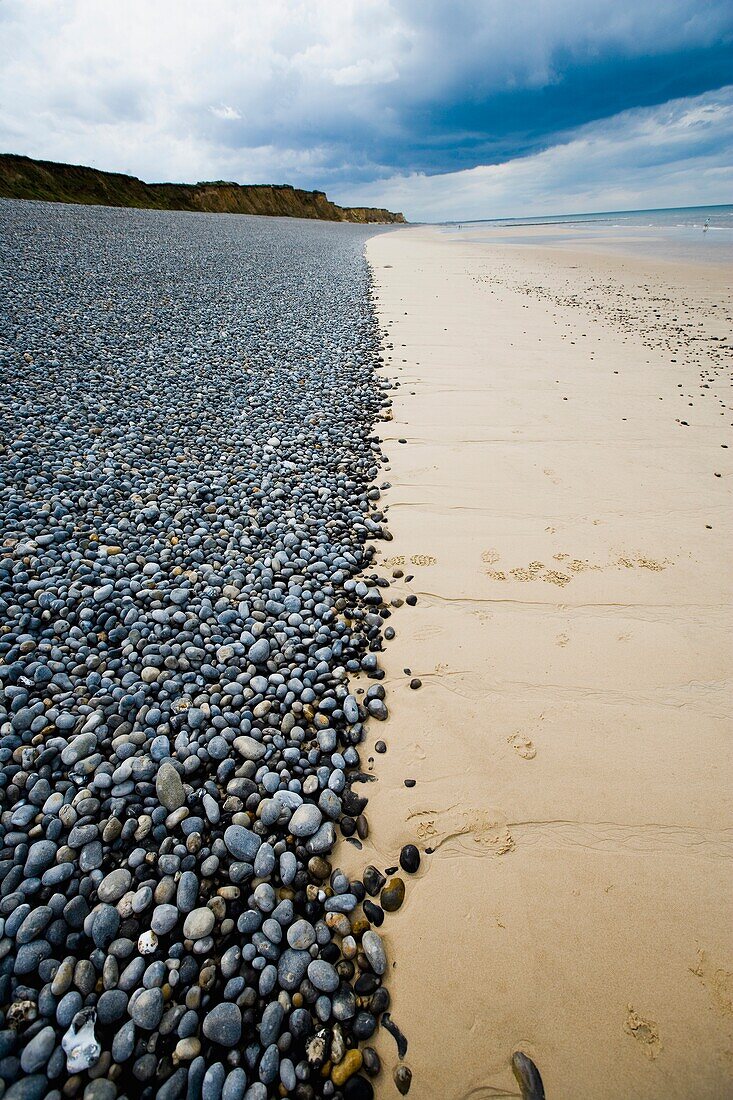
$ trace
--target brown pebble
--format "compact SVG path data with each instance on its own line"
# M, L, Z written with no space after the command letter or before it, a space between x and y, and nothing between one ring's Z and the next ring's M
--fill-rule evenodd
M389 880L381 892L380 901L382 908L387 912L395 912L402 906L405 896L405 883L401 878L396 877Z
M395 1084L400 1094L405 1095L409 1092L411 1086L412 1076L411 1070L405 1064L399 1064L394 1071L394 1078Z

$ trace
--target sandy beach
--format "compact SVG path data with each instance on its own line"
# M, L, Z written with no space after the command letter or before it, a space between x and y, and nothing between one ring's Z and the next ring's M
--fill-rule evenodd
M519 1094L509 1061L518 1048L536 1061L549 1098L708 1098L730 1095L733 1066L733 958L730 941L732 831L730 825L731 617L731 309L725 269L581 242L578 246L494 241L488 232L409 228L372 239L367 246L384 340L385 375L396 382L392 420L380 425L391 488L384 496L393 541L379 553L381 570L394 581L391 595L418 599L392 612L396 635L383 656L391 717L368 733L387 742L387 754L363 753L378 781L368 787L371 834L347 871L395 865L401 844L412 842L428 853L408 887L406 903L382 928L393 964L389 979L393 1018L408 1036L414 1100L478 1100ZM382 1028L377 1046L387 1066L397 1063L394 1040ZM387 1076L377 1095L394 1095Z

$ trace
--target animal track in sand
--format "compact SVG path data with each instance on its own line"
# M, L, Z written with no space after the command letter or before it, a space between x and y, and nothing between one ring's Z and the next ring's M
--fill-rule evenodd
M427 554L415 554L410 557L410 561L412 565L423 567L431 566L436 564L437 560L435 557Z
M531 739L527 738L520 734L515 734L507 738L507 743L512 746L520 757L527 760L534 759L537 754L537 750Z
M498 562L500 558L500 553L495 549L491 548L484 551L481 556L483 562L488 565L492 565Z
M394 567L401 566L405 564L405 555L397 555L392 557L384 559L382 563L385 567Z
M656 1022L642 1017L632 1007L629 1003L623 1029L626 1033L634 1038L640 1045L644 1054L651 1060L655 1060L662 1048Z
M448 841L456 839L464 850L472 854L484 854L503 855L513 850L514 844L504 815L492 810L464 807L457 804L444 810L417 810L408 815L407 822L414 830L418 841L427 843L435 850Z
M570 641L570 637L565 633L560 633L555 640L556 645L560 647L565 647Z

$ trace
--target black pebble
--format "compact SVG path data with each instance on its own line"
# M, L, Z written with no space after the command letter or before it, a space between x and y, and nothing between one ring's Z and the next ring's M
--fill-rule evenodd
M374 924L379 928L384 922L384 911L380 905L375 905L369 898L362 902L361 907L364 911L364 915L370 924Z
M400 866L406 873L414 874L419 868L421 859L419 850L414 844L406 844L401 850L399 860Z

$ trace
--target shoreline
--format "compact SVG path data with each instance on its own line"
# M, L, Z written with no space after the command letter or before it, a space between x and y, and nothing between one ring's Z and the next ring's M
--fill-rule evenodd
M421 226L373 238L367 245L384 342L385 374L394 381L392 422L381 426L391 543L380 562L396 596L417 595L417 606L400 608L390 620L397 634L383 656L391 717L369 735L371 832L358 861L387 867L407 841L430 849L401 909L385 926L394 1019L408 1036L413 1097L464 1100L518 1094L509 1061L517 1048L534 1058L551 1097L723 1097L730 1081L732 962L724 934L731 892L729 861L733 846L725 812L731 633L724 610L729 601L731 394L723 334L731 329L719 272L711 266L666 265L655 276L653 259L473 243ZM381 1031L376 1045L387 1067L396 1061L395 1042ZM387 755L373 755L374 737L387 741Z

